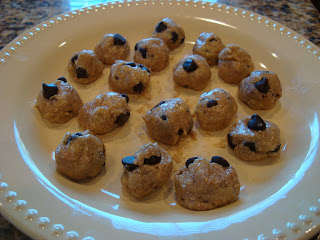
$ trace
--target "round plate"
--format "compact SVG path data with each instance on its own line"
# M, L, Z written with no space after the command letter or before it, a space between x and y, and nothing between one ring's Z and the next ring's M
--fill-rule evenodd
M320 166L318 149L319 145L319 98L320 86L318 81L320 68L319 49L311 43L291 30L269 19L247 11L213 3L185 1L130 1L108 3L64 14L40 24L16 39L3 49L0 54L1 90L1 133L0 212L23 231L35 238L42 239L194 239L306 239L320 229ZM268 111L253 111L237 99L239 110L232 124L243 117L256 113L278 125L281 130L282 153L279 158L254 163L238 160L227 147L226 136L231 125L219 132L203 132L196 123L191 137L183 138L176 147L160 145L170 153L175 161L175 170L179 169L188 157L201 156L209 159L214 155L220 155L227 159L237 170L241 184L241 191L239 200L227 206L209 211L190 211L176 204L172 179L158 192L140 201L135 200L122 190L120 179L122 172L121 158L136 153L140 146L154 140L149 138L142 117L149 110L160 101L167 98L180 97L186 101L193 113L200 94L214 88L223 87L236 98L237 86L224 83L217 74L217 67L212 67L212 79L204 91L195 91L176 87L172 80L172 68L184 55L192 53L192 46L200 33L205 31L217 33L225 44L236 43L251 54L256 70L269 70L277 73L282 82L283 96L274 108ZM132 60L134 44L143 38L150 37L156 24L164 17L169 17L182 26L186 33L186 41L181 47L170 53L170 65L162 72L152 74L150 87L140 96L130 96L131 117L125 125L101 137L106 146L107 160L105 169L92 181L78 183L70 181L55 171L55 165L53 153L65 133L80 131L76 118L65 124L52 124L42 118L34 104L43 82L50 83L64 75L77 90L85 103L99 94L110 90L107 82L110 66L106 67L102 77L90 85L82 86L71 80L67 72L67 63L74 52L93 48L105 33L119 33L126 37L131 46L131 54L128 60Z

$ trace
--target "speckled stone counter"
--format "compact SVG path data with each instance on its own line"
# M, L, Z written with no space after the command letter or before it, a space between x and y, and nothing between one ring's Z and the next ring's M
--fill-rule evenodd
M25 1L21 0L0 0L0 50L16 37L29 28L58 14L87 6L101 3L106 1L92 0L52 0L48 1L42 0ZM245 9L268 17L290 28L311 41L320 48L320 14L312 4L310 0L254 0L250 1L246 0L211 0L213 1ZM29 238L18 230L0 215L0 239L17 240L28 240Z

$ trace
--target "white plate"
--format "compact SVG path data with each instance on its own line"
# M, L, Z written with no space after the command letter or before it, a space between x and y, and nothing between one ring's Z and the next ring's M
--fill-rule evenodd
M106 4L75 11L49 20L25 33L2 50L0 56L1 87L0 91L1 121L0 209L2 214L27 234L38 239L259 239L306 239L320 229L320 166L318 149L319 141L319 82L320 68L319 49L304 38L287 28L266 18L247 11L213 3L185 1L132 1ZM176 204L171 180L160 192L140 202L132 199L121 189L120 178L122 171L121 158L133 154L142 145L149 141L141 116L160 100L179 96L186 100L193 112L200 93L218 87L223 87L236 97L237 87L226 84L219 79L216 67L212 67L212 80L205 90L198 92L174 87L171 77L172 68L183 55L191 53L192 44L202 31L213 31L226 43L235 43L248 50L253 58L256 70L270 70L278 73L283 85L283 96L275 108L269 111L252 111L237 99L239 110L236 120L257 112L264 118L275 122L281 129L282 150L280 158L251 164L237 159L227 147L226 136L228 129L215 133L203 132L195 125L196 138L186 137L175 147L162 146L177 160L176 170L187 158L200 155L208 159L215 154L223 156L237 169L241 184L240 200L230 205L210 211L199 212L187 210ZM132 47L141 39L150 36L156 23L165 17L170 17L183 26L186 33L186 43L171 54L170 66L160 73L154 74L148 93L140 97L132 97L129 103L131 110L131 118L124 126L102 137L107 149L107 160L106 169L92 181L80 184L69 181L55 171L55 165L52 154L66 131L79 132L77 118L63 125L51 124L43 119L33 105L43 82L49 83L61 76L66 76L77 89L84 102L91 100L98 94L109 90L107 80L109 66L105 69L103 77L88 86L82 86L69 79L66 69L67 61L75 51L92 48L106 32L118 32L127 38Z

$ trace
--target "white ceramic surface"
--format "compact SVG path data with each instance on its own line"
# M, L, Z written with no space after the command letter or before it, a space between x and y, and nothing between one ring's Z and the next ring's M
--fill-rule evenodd
M16 39L0 52L0 73L1 79L0 98L1 119L0 212L22 230L36 239L140 239L306 239L320 229L320 166L318 149L319 145L319 97L320 53L317 47L291 30L269 19L247 11L214 3L185 1L134 1L109 3L75 11L56 17L37 26ZM257 70L269 70L278 73L283 85L283 96L275 108L269 111L253 111L237 100L239 108L235 121L256 112L265 119L273 121L281 128L281 157L256 163L249 163L237 159L227 147L226 136L230 127L220 132L212 133L201 131L196 123L193 136L183 139L174 147L162 146L175 158L177 170L188 157L201 156L210 159L214 155L222 155L237 169L241 184L240 199L231 205L209 211L200 212L187 210L176 204L172 180L159 192L141 201L136 201L122 191L120 180L122 170L121 159L134 153L141 145L150 141L141 116L162 99L181 96L189 105L193 113L200 93L221 86L236 97L237 86L225 84L218 76L216 67L212 67L212 80L204 90L199 92L175 87L171 77L172 69L182 56L191 53L192 45L202 31L214 31L226 43L236 43L250 52ZM56 172L52 154L66 131L75 132L79 131L76 118L65 124L50 124L41 117L34 103L43 82L49 83L62 76L66 76L69 81L78 91L84 102L91 100L98 94L109 90L107 79L110 68L106 67L102 78L87 86L81 86L70 79L66 70L68 60L75 51L93 48L105 33L116 32L126 37L131 46L131 60L134 46L140 39L151 36L155 24L165 17L170 17L183 27L186 33L185 44L171 53L170 66L160 73L153 74L150 87L142 97L130 96L131 117L124 127L102 136L107 152L106 169L94 180L80 184L68 180Z

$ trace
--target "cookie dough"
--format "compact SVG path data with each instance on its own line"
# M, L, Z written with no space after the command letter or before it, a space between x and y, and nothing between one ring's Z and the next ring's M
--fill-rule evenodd
M175 98L173 99L169 99L162 101L152 108L144 117L144 119L149 135L156 140L169 145L176 145L180 137L187 136L191 131L193 127L194 122L190 113L188 105L180 98Z
M224 129L229 124L236 114L238 109L235 99L226 91L220 88L219 88L206 92L201 95L195 110L196 116L201 128L204 130L212 131L216 131Z
M97 80L102 74L104 67L103 63L99 60L93 51L89 50L82 50L82 51L74 53L70 60L69 61L68 66L68 70L70 75L75 82L82 84L88 84Z
M173 72L173 79L179 86L196 90L201 90L207 85L210 80L211 76L211 71L206 59L199 55L195 54L186 56L174 67Z
M282 95L282 89L280 81L278 77L275 73L268 71L253 71L250 76L242 80L239 86L238 92L238 96L241 101L248 105L251 109L266 110L273 108L276 103Z
M124 125L127 121L129 119L130 115L128 104L129 98L126 94L121 94L113 92L108 92L97 96L94 100L87 103L82 107L79 113L79 119L78 117L80 127L86 130L90 130L94 134L105 134L111 131L117 127Z
M161 38L166 44L169 48L171 50L173 50L177 48L184 42L185 38L185 33L182 27L177 24L172 20L169 18L163 18L157 25L153 33L152 37L157 38Z
M197 39L195 44L193 47L193 53L196 54L200 55L205 58L210 66L217 65L218 63L218 56L219 54L224 48L225 47L221 40L218 36L211 32L202 32Z
M53 83L49 84L42 83L42 89L39 94L36 103L36 105L44 118L51 122L56 123L66 123L74 117L78 116L79 111L83 105L82 101L76 89L71 86L63 76Z
M170 155L166 151L159 147L157 143L150 143L141 147L138 152L136 152L134 156L129 156L122 159L122 163L124 167L124 171L121 177L121 181L124 189L131 195L136 198L141 198L149 194L155 190L159 189L167 182L171 175L172 171L173 163Z
M174 183L177 202L184 207L193 210L208 210L220 207L236 201L238 199L240 191L240 185L236 170L223 158L219 156L215 156L209 161L201 157L195 157L187 160L185 166L176 172L174 176Z
M163 40L159 38L146 38L148 39L143 39L136 44L135 47L134 58L134 62L142 64L149 68L154 72L158 72L164 69L169 63L169 50L167 46Z
M104 64L109 65L113 64L117 60L125 60L129 55L130 51L130 47L128 41L121 35L117 33L113 34L109 33L111 34L105 34L97 45L95 46L94 51L97 56Z
M261 160L270 157L275 157L279 155L281 146L280 137L280 130L277 125L269 121L264 121L259 115L255 114L245 118L234 124L227 136L228 143L230 147L233 151L236 156L242 160L253 161Z
M105 164L105 147L103 143L99 138L95 136L89 131L85 131L71 134L70 132L65 134L60 144L55 151L56 170L69 178L77 181L89 179L94 177L98 175Z
M117 92L128 93L141 93L148 85L150 81L150 76L151 74L149 69L143 65L137 63L118 60L111 67L109 78L109 84L112 89Z
M218 62L219 75L221 79L228 83L234 84L238 84L245 78L249 76L254 69L254 65L251 59L251 57L247 51L234 44L229 44L219 53L219 64Z

